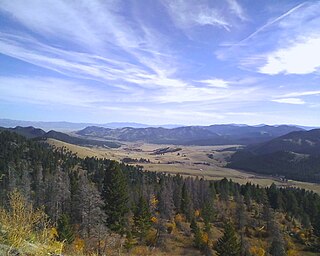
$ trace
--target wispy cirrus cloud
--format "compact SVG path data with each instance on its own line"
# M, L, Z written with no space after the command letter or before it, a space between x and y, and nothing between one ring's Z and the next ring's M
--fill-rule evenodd
M235 0L227 0L227 1L229 5L229 7L234 14L236 14L237 17L243 21L247 21L248 19L247 15L244 10L242 6Z
M285 97L294 97L305 96L320 95L320 90L315 90L313 91L304 91L294 92L288 93L282 96Z
M117 14L122 5L117 1L111 4L94 1L87 3L81 0L79 5L75 6L73 2L68 2L57 0L52 3L52 10L48 15L44 15L48 3L34 1L37 8L25 10L20 2L14 3L7 0L1 8L6 12L11 14L20 24L42 36L50 36L55 35L65 43L71 43L71 39L75 40L77 45L76 50L66 49L55 44L45 42L38 37L37 39L27 33L13 34L7 31L0 33L0 52L9 56L58 72L71 78L82 79L88 79L104 83L106 87L115 88L125 91L130 96L135 95L135 99L150 101L159 102L187 102L207 100L223 100L227 98L231 102L233 95L239 94L239 90L235 92L216 89L228 88L228 81L221 79L204 79L197 82L189 81L177 77L176 72L180 68L166 38L163 34L140 22L133 24L125 22L125 16ZM230 26L226 23L224 24L221 12L205 3L195 5L198 12L192 17L183 16L194 12L189 2L170 2L170 8L182 8L179 18L181 22L195 22L200 25ZM243 10L236 2L230 1L230 8L239 16L243 15ZM125 103L127 99L122 94L117 94ZM249 88L243 92L253 92L257 88ZM198 87L199 82L211 88ZM156 90L149 97L145 96L152 90ZM96 19L88 19L95 15ZM41 13L34 19L37 13Z
M87 78L97 78L106 82L117 80L134 81L144 81L144 77L148 76L150 80L150 86L152 86L152 77L157 77L157 81L162 78L166 79L176 71L175 61L171 51L164 42L165 36L144 25L126 23L126 17L118 14L121 2L80 1L76 3L58 0L52 2L49 14L47 10L48 2L34 1L35 8L25 9L25 5L18 1L5 1L0 9L5 13L9 14L23 26L44 38L52 36L63 44L63 48L58 44L34 38L27 33L14 34L9 31L1 34L1 53L47 68L69 75L75 75L79 77L88 76ZM69 49L73 46L78 50Z
M89 107L98 102L107 101L109 97L105 97L106 93L103 90L93 89L87 86L63 79L52 78L50 77L37 77L33 78L23 77L0 77L0 97L2 101L23 102L44 105L61 105L65 106L67 105L81 107Z
M228 81L221 79L215 78L211 78L213 79L208 79L196 81L198 82L206 85L207 86L211 87L224 88L228 88L229 86L229 81Z
M237 42L225 43L220 46L224 47L216 52L216 56L222 60L237 60L240 67L249 70L264 74L272 75L283 74L308 74L318 72L320 66L318 46L320 42L319 25L320 27L320 2L316 1L314 2L310 1L297 4L292 6L283 13L270 19L243 39Z
M282 110L281 115L286 117L291 104L296 104L295 109L311 108L318 100L317 88L318 64L316 47L319 37L319 17L320 3L313 1L305 2L293 1L289 3L262 1L249 2L236 0L218 1L201 0L171 1L164 0L150 1L50 0L46 1L30 0L27 4L18 0L2 0L0 7L0 59L1 63L0 78L0 107L4 108L4 113L9 113L14 105L41 109L47 105L54 109L55 104L70 110L81 109L78 119L83 118L82 113L90 120L93 112L98 120L101 116L112 121L113 118L127 120L151 118L155 124L159 118L185 123L215 120L232 122L259 119L261 124L263 117L273 120L274 113ZM216 58L214 53L226 41L234 44L225 45L222 52L225 58ZM311 49L312 44L315 52L312 56L302 49ZM289 74L299 74L300 80L294 77ZM257 116L254 110L259 109L263 109ZM265 117L270 108L274 110ZM288 104L274 104L275 101Z
M282 103L288 104L301 105L306 104L306 102L299 98L283 98L279 99L276 99L272 100L273 102Z
M230 31L234 24L234 16L238 18L242 21L246 21L247 19L245 12L239 3L235 0L228 0L226 3L222 2L220 3L216 2L213 4L208 1L196 1L190 0L184 1L181 0L177 1L163 1L169 12L171 18L176 26L184 30L192 28L198 26L207 26L205 25L221 28L227 31Z

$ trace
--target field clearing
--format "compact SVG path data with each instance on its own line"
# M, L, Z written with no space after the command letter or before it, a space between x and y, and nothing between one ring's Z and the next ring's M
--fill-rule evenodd
M139 143L125 143L119 148L114 149L93 147L84 147L71 144L48 138L47 142L56 147L65 147L82 158L87 157L91 157L106 158L114 160L121 161L126 158L136 160L128 163L134 165L139 165L143 166L145 170L149 171L164 172L175 174L180 174L186 176L196 176L209 180L219 180L225 177L241 184L249 182L265 187L269 186L273 183L280 186L287 187L298 187L314 191L320 194L320 184L311 183L289 180L285 182L273 177L250 173L223 167L226 163L226 160L235 152L231 149L238 145L218 146L188 146L166 145ZM174 152L156 153L154 152L160 149L174 150Z

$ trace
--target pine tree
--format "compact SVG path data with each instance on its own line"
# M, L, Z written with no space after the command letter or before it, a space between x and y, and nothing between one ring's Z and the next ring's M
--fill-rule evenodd
M105 204L105 211L107 215L106 223L110 229L121 234L124 234L127 224L127 220L126 215L129 211L128 204L129 197L128 196L128 191L127 182L124 175L121 170L119 164L115 162L111 162L109 167L106 171L103 183L103 189L102 193Z
M190 225L191 230L194 235L194 246L199 249L203 249L204 247L204 245L202 237L203 235L200 228L199 227L195 219L196 218L193 218Z
M286 256L285 241L284 243L283 237L279 229L278 223L275 221L274 220L272 226L273 228L272 233L272 237L273 237L269 251L272 256Z
M233 226L230 222L229 222L225 224L223 236L219 239L218 240L215 250L216 250L219 256L240 256L241 248L241 246Z
M208 232L209 232L211 228L211 224L214 220L215 219L215 215L213 201L213 200L208 199L204 204L204 206L202 210L202 214L201 214L203 218L205 226L205 231Z
M191 220L192 216L192 210L191 199L188 191L186 185L186 183L184 183L182 187L181 207L181 212L186 215L187 220Z
M160 216L161 218L169 220L172 219L174 211L174 206L173 195L172 184L161 179L160 181L160 185L159 200L159 206Z
M67 214L63 214L58 221L57 229L58 235L58 239L61 241L65 241L70 244L71 243L74 241L75 237L73 229L70 223L70 218Z
M133 216L134 224L134 233L142 240L146 237L147 233L151 227L151 214L149 210L149 207L147 202L143 196L140 196L139 201L134 210L134 218Z

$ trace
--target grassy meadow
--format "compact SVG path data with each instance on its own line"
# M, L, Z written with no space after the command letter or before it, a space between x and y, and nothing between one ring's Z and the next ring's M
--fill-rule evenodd
M48 143L57 147L65 147L82 158L87 157L91 157L106 158L114 160L121 161L125 158L149 160L146 162L129 162L129 164L144 166L144 170L169 173L202 177L209 180L218 180L225 177L241 184L249 182L263 186L268 186L274 183L280 186L289 186L302 188L320 193L320 184L309 183L290 180L284 182L274 177L255 174L224 167L228 158L234 153L233 148L238 145L208 146L188 146L166 145L139 143L134 143L126 142L119 148L114 149L97 147L87 147L79 146L63 142L53 139L48 139ZM160 154L154 152L164 148L175 149L179 151Z

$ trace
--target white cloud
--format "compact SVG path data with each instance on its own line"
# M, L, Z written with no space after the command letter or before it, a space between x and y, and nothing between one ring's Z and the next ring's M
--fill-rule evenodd
M246 16L245 12L239 3L235 0L227 0L227 1L232 12L236 14L238 18L244 21L248 20L247 15Z
M0 52L9 56L62 73L69 76L93 79L114 84L114 80L129 82L135 80L139 83L145 76L154 77L156 81L169 79L177 70L177 65L174 54L168 45L167 37L159 32L152 29L141 22L127 22L127 17L120 12L121 3L117 1L111 1L103 2L95 0L89 1L48 1L30 0L31 8L26 8L22 1L6 0L0 5L0 11L27 29L16 33L9 32L0 34ZM34 37L27 36L28 30L34 31ZM50 5L50 11L47 10Z
M305 96L320 95L320 90L315 90L317 91L308 91L294 92L283 95L283 97L294 97Z
M301 99L297 98L280 98L282 99L277 99L271 100L274 102L287 104L302 105L306 103L306 102Z
M182 29L186 29L195 26L199 26L208 25L223 28L226 30L230 30L231 24L225 19L225 15L220 11L214 8L209 6L209 5L206 1L202 2L196 1L184 1L186 0L171 1L163 1L168 10L170 15L176 26Z
M223 46L215 52L217 59L237 61L241 69L257 72L270 75L285 74L308 74L318 72L320 65L320 50L319 52L320 38L319 30L320 22L320 1L307 1L293 6L293 4L278 5L274 6L270 4L275 9L269 9L270 13L276 13L275 17L265 16L269 19L243 39L235 43L229 42L219 45ZM290 7L279 16L279 8L284 6Z
M228 89L224 88L212 87L196 87L192 85L187 85L186 87L174 88L167 88L164 90L160 90L159 93L153 96L155 102L167 103L171 102L173 103L196 102L200 102L201 104L208 103L208 102L212 105L218 105L222 103L228 104L229 103L242 102L243 105L246 102L262 100L260 99L265 98L268 93L266 92L261 92L260 88L254 87L243 87Z
M48 77L36 77L32 78L24 77L0 77L0 97L2 100L16 102L24 102L45 105L65 105L83 107L87 107L99 102L105 102L110 97L106 97L106 93L101 90L87 86L81 85L77 83L60 79Z
M214 78L212 79L200 80L196 81L204 84L210 87L224 88L228 88L229 86L229 82L225 80L221 79Z
M290 46L285 48L283 48L269 54L266 59L267 63L263 66L258 69L259 72L264 74L275 75L280 73L289 74L306 74L313 73L318 71L320 67L320 52L319 48L320 44L320 35L314 37L304 38L302 42L297 42Z

